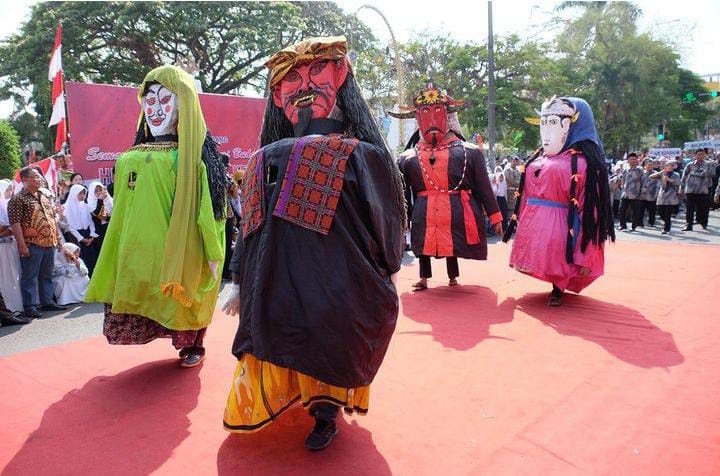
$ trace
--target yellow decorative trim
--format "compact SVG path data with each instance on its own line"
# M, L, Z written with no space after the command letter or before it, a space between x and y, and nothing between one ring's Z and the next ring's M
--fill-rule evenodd
M129 149L131 151L167 151L179 148L177 142L158 142L156 143L144 143L134 146Z
M525 117L524 119L528 124L536 126L539 126L541 121L539 117Z
M171 297L178 301L183 307L188 308L192 307L192 300L185 295L185 291L183 287L180 283L167 283L161 286L162 293L166 296Z

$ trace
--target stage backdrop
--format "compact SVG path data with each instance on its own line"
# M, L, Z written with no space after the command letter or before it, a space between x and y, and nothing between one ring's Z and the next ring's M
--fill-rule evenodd
M112 181L112 167L117 157L131 146L134 140L140 108L137 98L138 88L121 86L67 82L66 88L73 170L82 174L86 182L98 178L105 183ZM208 128L219 145L219 149L230 157L230 173L239 168L244 168L250 156L259 146L259 138L265 104L264 99L202 93L199 98Z

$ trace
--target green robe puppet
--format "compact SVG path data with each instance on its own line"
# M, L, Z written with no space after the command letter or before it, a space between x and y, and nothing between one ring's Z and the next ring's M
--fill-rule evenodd
M214 311L220 283L218 272L224 259L224 234L226 186L224 166L215 144L207 130L192 77L177 67L163 66L150 71L140 88L139 99L143 109L134 146L120 156L115 164L114 209L96 268L85 301L106 303L104 333L111 344L143 344L159 337L171 337L176 348L181 349L182 366L199 365L204 355L202 341Z

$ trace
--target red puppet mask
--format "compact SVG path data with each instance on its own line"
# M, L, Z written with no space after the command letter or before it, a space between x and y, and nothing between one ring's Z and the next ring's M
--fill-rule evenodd
M294 126L298 124L301 111L309 109L313 119L328 117L336 103L337 91L345 82L348 72L348 63L343 59L337 60L317 59L309 63L301 64L292 68L274 87L272 91L273 100L276 106L282 108L286 116Z
M442 142L449 130L448 119L448 112L445 104L436 104L432 105L422 106L417 109L416 118L421 135L426 143L435 143Z
M465 101L456 101L445 92L429 82L426 87L417 93L413 100L413 107L401 107L399 112L388 111L388 115L401 119L415 118L417 123L419 132L424 142L436 145L445 141L446 136L450 130L450 114L455 113L466 107Z

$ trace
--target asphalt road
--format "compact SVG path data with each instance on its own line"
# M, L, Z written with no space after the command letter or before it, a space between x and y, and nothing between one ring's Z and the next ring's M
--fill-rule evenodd
M73 341L102 334L103 306L99 304L82 304L71 307L68 311L51 313L24 326L0 326L0 356L9 355ZM699 245L720 246L720 210L711 212L710 224L706 232L697 224L693 232L681 232L684 223L682 215L673 222L673 229L669 235L660 235L662 223L658 218L655 228L644 228L632 233L617 231L617 239L621 241L632 241L666 243L670 246L676 243ZM222 305L229 291L229 283L223 283L218 301L218 306ZM499 242L498 237L491 237L489 241L491 248ZM408 255L405 260L406 263L412 261L412 257Z

